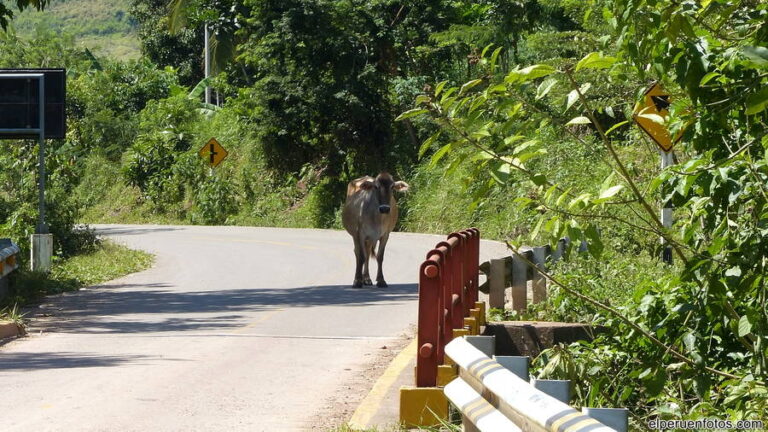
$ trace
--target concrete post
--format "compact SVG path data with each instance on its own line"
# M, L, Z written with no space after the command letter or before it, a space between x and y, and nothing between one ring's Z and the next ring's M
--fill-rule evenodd
M495 336L485 336L471 335L465 337L466 341L489 357L493 357L495 353Z
M598 408L582 407L582 413L588 415L603 424L614 429L618 432L628 432L628 410L625 408Z
M51 268L51 261L53 249L53 234L33 234L31 237L31 270L39 272L49 272Z
M492 259L490 262L490 274L488 278L489 292L489 307L492 308L504 309L505 303L505 292L506 288L505 277L505 264L503 259Z
M530 358L526 356L494 356L493 358L502 366L519 377L527 382L530 380L529 371L529 362Z
M534 379L532 382L533 387L557 399L566 404L570 403L570 380L542 380Z

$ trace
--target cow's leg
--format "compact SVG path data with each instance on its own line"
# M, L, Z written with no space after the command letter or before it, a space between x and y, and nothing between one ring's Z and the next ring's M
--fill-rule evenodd
M355 259L356 266L354 280L352 286L354 288L361 288L363 285L363 281L362 272L364 252L362 247L361 240L359 236L353 238L354 245Z
M378 287L387 287L383 274L383 264L384 256L386 245L388 241L389 234L385 234L379 241L379 246L378 250L376 254L378 267L377 278L376 277Z
M364 252L363 280L363 284L368 286L373 285L370 277L369 270L369 262L371 253L373 246L374 246L370 240L366 239L363 244Z

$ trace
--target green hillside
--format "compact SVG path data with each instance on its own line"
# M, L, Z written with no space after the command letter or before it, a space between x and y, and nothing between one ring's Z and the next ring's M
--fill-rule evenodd
M130 0L54 0L51 6L42 12L27 10L17 15L13 21L13 25L18 35L24 39L34 37L38 32L50 30L60 34L70 34L79 47L86 47L96 53L111 56L118 59L134 59L140 56L139 40L136 33L137 25L129 14Z

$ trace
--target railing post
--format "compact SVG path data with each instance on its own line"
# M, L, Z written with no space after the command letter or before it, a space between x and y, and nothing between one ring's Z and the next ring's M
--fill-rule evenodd
M526 310L527 306L527 292L528 270L528 264L522 260L520 256L516 255L513 257L512 272L512 308L516 311L521 312Z
M547 297L547 281L539 272L534 269L532 277L532 300L534 304L545 301ZM533 249L533 261L537 268L541 270L545 270L545 264L547 257L549 254L549 246L543 246L541 247L537 247Z
M419 282L419 303L418 318L416 387L434 387L436 383L437 367L439 363L438 354L441 350L440 322L442 311L440 307L441 301L440 296L441 270L439 261L432 256L420 267Z
M467 302L467 298L466 283L464 277L463 270L465 257L464 256L464 236L460 233L455 232L448 235L448 242L451 243L454 259L452 270L452 291L454 295L454 328L464 328L464 317L468 315L469 309Z

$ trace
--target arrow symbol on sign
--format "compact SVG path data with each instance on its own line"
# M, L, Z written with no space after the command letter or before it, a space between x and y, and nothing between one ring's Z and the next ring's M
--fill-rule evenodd
M215 156L219 153L215 151L214 143L210 143L210 153L209 151L210 159L210 163L213 164L214 164L215 160Z
M669 101L669 95L655 95L650 97L658 112L669 110L668 109L670 105L671 105Z

